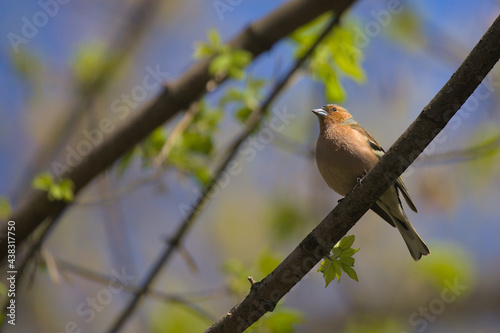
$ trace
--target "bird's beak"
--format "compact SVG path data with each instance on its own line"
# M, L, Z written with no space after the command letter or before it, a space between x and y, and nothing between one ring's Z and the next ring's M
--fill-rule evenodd
M319 117L323 117L327 116L327 113L322 109L314 109L311 111Z

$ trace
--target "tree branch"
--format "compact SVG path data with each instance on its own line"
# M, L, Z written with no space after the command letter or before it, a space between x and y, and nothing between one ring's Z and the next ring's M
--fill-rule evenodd
M147 105L145 109L122 127L116 130L113 135L98 146L76 166L64 176L72 180L75 185L76 194L101 172L108 168L119 158L143 139L156 128L198 99L206 92L206 86L210 79L208 68L211 59L205 59L198 62L177 80L165 86L161 94ZM331 10L341 12L355 0L338 0L334 2L322 0L291 0L283 5L267 16L253 23L228 43L231 47L248 51L255 57L268 50L277 42L298 28L324 13ZM54 212L63 210L67 204L63 202L52 202L48 200L46 192L30 189L12 215L10 219L16 221L16 239L18 245L26 239L44 219L51 215L56 218ZM0 254L0 260L6 259L6 246L2 246ZM7 234L7 224L3 221L0 234Z
M242 332L266 313L273 310L279 300L309 272L357 222L371 206L421 153L424 149L445 126L481 82L486 75L500 58L500 15L446 84L423 110L419 116L364 178L362 185L358 184L292 252L277 268L260 282L253 285L249 294L217 322L205 332Z
M230 163L237 155L239 149L249 136L255 132L266 114L269 107L274 100L285 87L295 73L312 54L316 48L338 22L343 11L340 11L329 23L304 55L299 59L295 63L283 78L276 83L267 97L257 109L253 111L244 130L237 137L229 148L224 159L217 168L215 175L212 179L180 225L171 240L147 275L144 282L114 323L109 331L111 333L118 332L136 309L146 292L164 267L168 262L175 250L178 249L182 241L207 202L210 194L218 185L221 177L226 171Z

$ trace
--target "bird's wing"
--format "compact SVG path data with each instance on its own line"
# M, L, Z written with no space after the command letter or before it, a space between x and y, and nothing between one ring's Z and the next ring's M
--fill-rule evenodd
M365 136L370 146L373 150L374 152L379 158L383 156L385 152L381 146L378 143L370 134L370 133L357 123L351 123L350 126L355 130L359 132Z
M395 183L397 188L400 190L404 197L406 202L410 208L411 209L415 212L417 212L417 209L412 200L407 190L407 189L402 180L400 176L396 181Z
M361 133L367 138L368 142L376 155L380 158L384 155L385 151L369 133L368 131L367 131L357 123L353 123L349 125L354 129ZM407 189L402 180L399 176L395 183L397 188L401 191L406 202L410 208L415 212L417 212L417 209L412 200L409 194Z

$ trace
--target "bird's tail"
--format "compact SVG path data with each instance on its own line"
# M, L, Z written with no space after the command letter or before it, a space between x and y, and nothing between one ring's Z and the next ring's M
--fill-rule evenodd
M397 228L401 234L408 248L413 259L417 261L424 255L430 254L430 251L426 245L422 240L418 234L409 221L404 221L393 216L392 216Z

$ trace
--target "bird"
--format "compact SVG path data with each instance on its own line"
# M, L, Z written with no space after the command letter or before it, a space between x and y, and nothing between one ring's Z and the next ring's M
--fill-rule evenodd
M316 161L318 169L324 180L329 187L342 196L347 195L354 187L378 161L386 153L383 149L371 135L361 126L357 123L346 109L338 105L329 104L320 109L311 110L319 119L320 130L316 146ZM400 176L389 188L371 207L373 211L392 226L397 228L406 244L413 259L417 261L423 256L431 253L410 222L403 209L399 195L401 193L411 210L418 212Z

